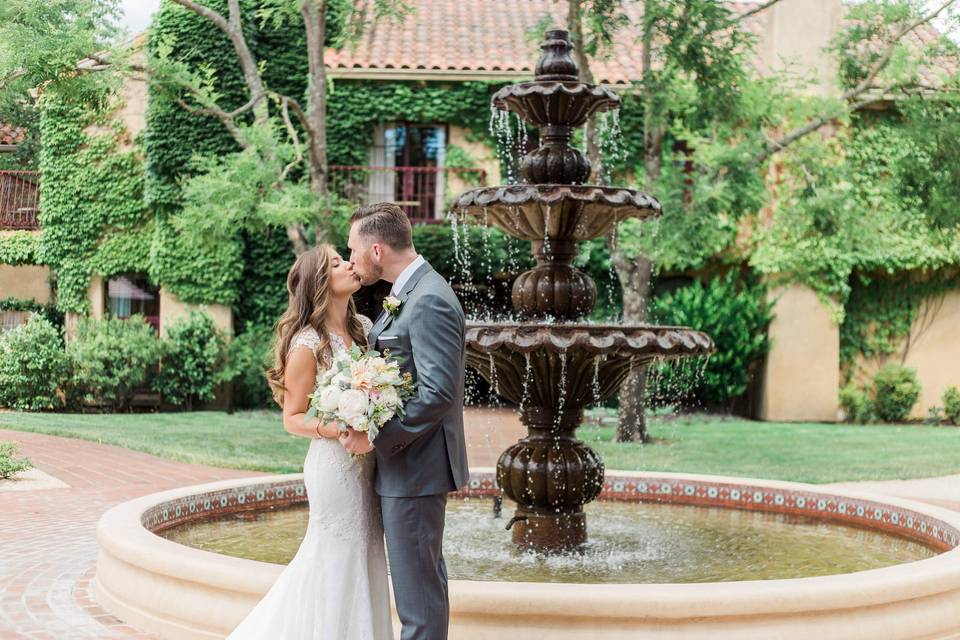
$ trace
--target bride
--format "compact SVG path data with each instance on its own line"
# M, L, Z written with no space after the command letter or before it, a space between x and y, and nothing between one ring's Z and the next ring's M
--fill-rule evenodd
M319 246L300 255L287 276L288 308L277 324L275 363L267 375L275 399L283 408L283 427L291 434L312 439L304 464L304 481L309 502L309 517L306 533L299 550L267 594L231 634L227 640L389 640L393 638L382 523L379 502L373 488L375 455L353 459L338 441L339 430L335 424L323 424L316 418L305 420L309 394L314 390L317 368L329 366L333 352L348 349L355 343L365 348L371 320L357 314L351 295L360 288L360 279L331 246Z

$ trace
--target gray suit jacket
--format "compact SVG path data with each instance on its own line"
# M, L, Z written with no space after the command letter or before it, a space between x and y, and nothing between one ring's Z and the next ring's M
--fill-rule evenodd
M410 372L416 384L416 394L407 402L403 419L394 418L384 425L374 443L377 459L375 489L379 495L391 497L413 497L445 493L461 488L469 480L463 421L465 359L465 318L463 310L450 285L427 263L414 272L398 295L402 305L396 314L382 313L370 330L367 342L380 352L387 350L400 361L402 370Z

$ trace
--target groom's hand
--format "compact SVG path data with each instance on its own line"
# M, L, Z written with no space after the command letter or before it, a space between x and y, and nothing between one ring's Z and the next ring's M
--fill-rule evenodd
M339 441L344 448L349 452L353 454L365 454L372 451L374 447L369 441L367 434L360 432L348 427L348 429L339 435Z

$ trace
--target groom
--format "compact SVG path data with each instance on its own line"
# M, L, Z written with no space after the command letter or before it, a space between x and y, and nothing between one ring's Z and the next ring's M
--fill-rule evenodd
M402 370L410 372L416 385L415 395L406 403L404 416L385 423L371 446L365 434L350 430L341 436L341 444L351 453L377 452L375 489L380 496L386 542L398 615L402 624L401 640L446 640L449 614L446 568L441 551L447 493L458 489L467 483L468 472L463 423L465 355L465 317L451 286L414 250L410 220L399 206L387 202L359 208L352 217L349 235L350 262L365 286L382 279L394 283L389 298L367 337L371 349L386 350L401 363Z

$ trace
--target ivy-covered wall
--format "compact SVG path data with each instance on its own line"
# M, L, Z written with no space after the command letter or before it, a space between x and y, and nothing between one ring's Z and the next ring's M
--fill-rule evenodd
M33 265L38 263L39 243L39 234L29 231L16 231L0 235L0 264L16 266L25 265Z
M214 302L233 305L238 326L271 324L285 303L285 275L293 258L285 232L280 228L236 236L213 247L180 234L175 223L180 207L180 182L190 175L190 162L195 154L223 154L235 151L237 147L217 119L190 114L177 104L174 97L151 88L143 144L146 158L145 201L156 217L150 260L150 275L185 302L204 303ZM480 140L486 140L490 97L499 85L484 82L446 83L332 81L330 86L328 109L328 152L330 164L365 164L377 123L391 120L459 125L468 129ZM163 50L214 78L223 106L232 109L246 102L244 86L231 44L213 25L178 6L165 2L153 19L147 52L154 56ZM308 75L303 30L286 26L279 30L255 21L244 26L252 51L263 64L266 83L279 91L296 96L304 95ZM448 231L445 244L433 259L437 265L453 265L445 257L454 247ZM429 245L435 231L417 231ZM244 8L254 7L257 2L247 1ZM215 8L226 3L221 1L211 3Z
M124 126L110 117L118 105L112 87L103 86L82 97L65 97L54 90L44 94L41 100L40 134L43 142L40 158L42 179L38 260L50 266L56 275L58 309L65 312L88 312L87 290L92 275L110 276L127 271L147 271L149 267L150 241L155 227L143 200L143 166L136 149L122 149L127 142ZM92 125L98 125L93 134L85 131Z

